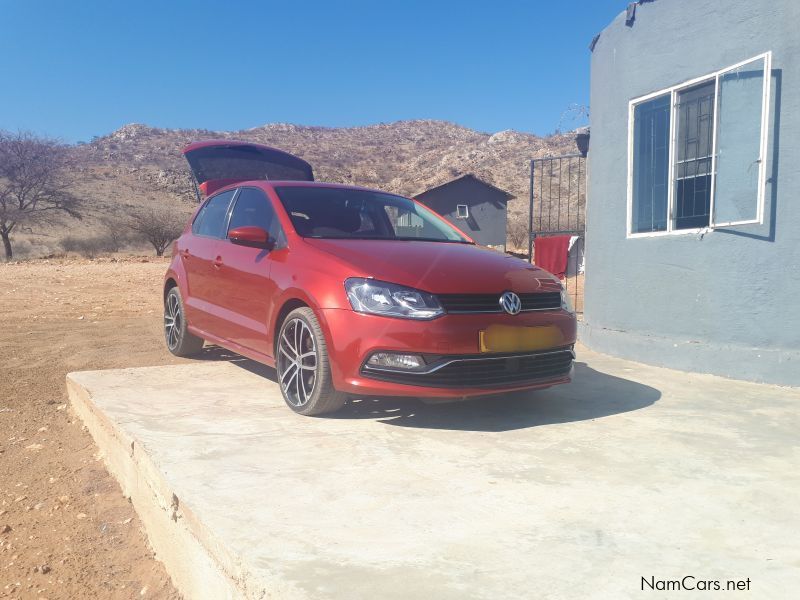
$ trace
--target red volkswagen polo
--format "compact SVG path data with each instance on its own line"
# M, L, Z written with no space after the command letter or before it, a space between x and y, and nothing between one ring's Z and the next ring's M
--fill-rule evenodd
M576 335L576 317L558 279L522 260L477 246L470 238L415 200L384 192L351 186L314 182L311 165L292 155L260 145L225 140L194 143L183 150L200 189L208 196L173 247L173 257L164 281L165 336L168 349L178 357L196 354L206 340L275 368L285 402L295 411L308 416L331 412L341 407L347 395L366 395L456 398L546 387L570 381Z

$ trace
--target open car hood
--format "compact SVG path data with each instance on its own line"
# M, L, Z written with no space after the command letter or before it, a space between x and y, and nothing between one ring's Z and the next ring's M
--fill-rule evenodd
M314 180L312 167L309 163L289 153L263 145L232 140L209 140L191 143L182 150L187 160L193 175L201 191L207 195L224 186L243 181L260 180L281 180L310 181Z

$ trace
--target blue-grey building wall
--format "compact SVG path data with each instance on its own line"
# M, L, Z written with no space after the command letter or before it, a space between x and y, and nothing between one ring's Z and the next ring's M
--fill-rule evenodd
M602 31L591 58L591 141L588 162L587 236L584 322L581 326L582 341L597 350L653 364L744 379L800 386L800 0L657 0L638 6L633 26L626 26L624 12ZM702 235L688 234L626 239L628 155L628 109L630 100L713 72L771 50L772 65L764 223L712 230Z

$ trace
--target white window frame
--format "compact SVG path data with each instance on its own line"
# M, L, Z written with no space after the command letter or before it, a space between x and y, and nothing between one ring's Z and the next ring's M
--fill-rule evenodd
M469 209L468 205L459 204L458 203L456 207L457 211L456 214L457 218L462 219L469 219ZM464 213L462 216L461 211L462 207L464 209Z
M654 237L670 235L697 234L704 231L712 231L716 228L749 224L763 224L766 181L766 172L772 52L768 51L716 71L633 99L629 102L628 113L627 218L626 226L627 238ZM756 219L718 223L714 222L714 201L716 181L716 168L719 80L720 75L759 59L764 59L764 77L762 93L761 131ZM712 140L711 188L710 192L709 225L703 228L681 229L673 229L674 201L674 161L676 126L677 94L684 89L712 80L715 82L714 113ZM670 93L670 117L668 161L669 167L667 210L667 231L641 232L632 232L633 199L634 111L638 104Z

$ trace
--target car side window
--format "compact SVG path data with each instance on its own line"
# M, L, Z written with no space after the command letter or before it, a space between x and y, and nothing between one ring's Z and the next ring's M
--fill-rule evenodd
M230 190L219 194L208 200L205 205L198 214L193 223L192 232L197 235L220 238L225 237L225 224L231 199L232 199L236 190Z
M246 187L240 189L231 216L228 231L243 226L257 226L267 231L271 239L276 242L276 246L281 247L283 238L282 229L271 204L267 197L261 190Z

